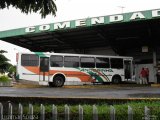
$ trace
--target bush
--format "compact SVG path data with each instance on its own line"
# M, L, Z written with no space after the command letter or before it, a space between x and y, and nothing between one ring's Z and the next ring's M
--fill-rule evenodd
M4 75L2 76L0 76L0 82L9 82L10 81L8 77Z

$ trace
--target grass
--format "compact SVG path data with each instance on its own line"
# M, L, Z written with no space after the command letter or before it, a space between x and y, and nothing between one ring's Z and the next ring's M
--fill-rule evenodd
M1 76L0 77L0 82L10 82L11 80L7 77L9 76L3 75Z
M144 101L145 102L130 102L123 104L117 104L113 105L116 111L116 120L128 120L128 105L132 107L133 111L133 114L134 120L139 120L143 118L144 116L144 107L147 106L150 110L151 115L153 116L153 115L157 117L157 119L160 119L160 103L158 102L151 102L153 101L148 102ZM110 118L110 105L109 105L106 103L100 103L96 105L98 112L98 119L101 120L109 120ZM93 117L93 105L87 104L82 104L84 115L84 120L91 120ZM78 116L78 111L79 105L68 105L70 109L70 120L74 120L79 119ZM65 109L64 108L65 104L60 104L62 105L57 105L58 116L58 120L64 120L65 113ZM45 104L45 116L47 120L50 120L52 116L52 105L50 104ZM34 104L34 115L38 115L40 118L40 104ZM24 114L28 114L29 110L29 105L25 103L24 105L23 103ZM18 111L18 104L16 109L15 107L14 114L18 114L15 112Z

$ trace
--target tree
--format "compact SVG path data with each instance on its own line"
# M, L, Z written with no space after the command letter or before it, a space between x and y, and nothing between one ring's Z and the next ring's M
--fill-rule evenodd
M42 18L43 18L47 17L45 16L49 14L56 15L57 8L54 1L52 0L1 0L0 5L0 9L9 8L9 6L12 6L16 8L16 9L20 9L22 13L26 13L27 14L33 12L35 13L38 12L41 14Z
M4 73L8 71L8 69L12 66L8 61L10 60L6 58L3 54L4 53L8 53L6 51L2 50L0 50L0 73L4 74Z

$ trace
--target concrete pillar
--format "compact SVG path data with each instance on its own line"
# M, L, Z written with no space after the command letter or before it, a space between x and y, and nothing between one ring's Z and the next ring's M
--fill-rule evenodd
M157 51L153 50L153 64L155 68L157 65L156 52Z
M157 83L157 79L156 75L157 69L156 71L157 67L156 69L157 63L157 58L156 53L156 49L153 49L153 65L154 71L153 72L154 76L153 74L154 78L154 82Z

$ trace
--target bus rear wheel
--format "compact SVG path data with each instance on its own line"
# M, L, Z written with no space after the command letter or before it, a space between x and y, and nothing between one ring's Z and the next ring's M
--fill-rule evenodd
M118 76L114 76L112 79L112 83L114 84L118 84L121 83L121 77L117 75Z
M64 78L61 76L55 76L53 80L53 86L58 87L62 87L64 84Z

